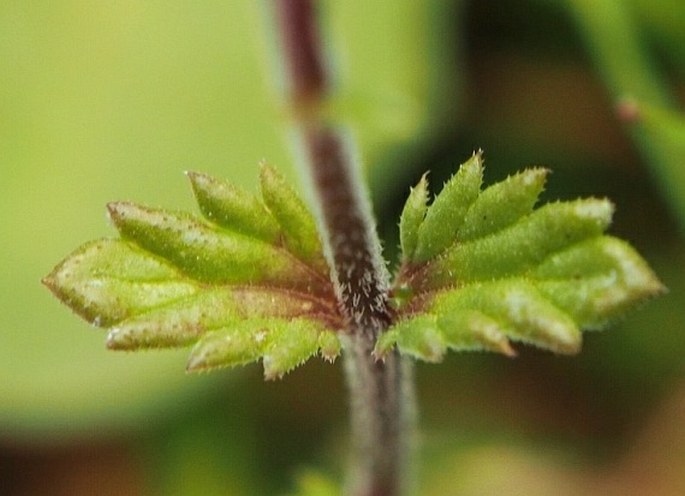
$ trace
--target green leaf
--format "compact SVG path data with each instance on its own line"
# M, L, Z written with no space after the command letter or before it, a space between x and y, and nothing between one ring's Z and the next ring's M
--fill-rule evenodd
M229 284L254 284L258 283L297 288L305 290L319 283L320 279L308 266L296 260L287 250L251 237L218 228L191 215L150 208L124 202L108 204L110 217L122 236L151 253L167 259L187 275L201 282Z
M403 320L379 338L375 351L379 357L384 357L396 344L403 353L430 362L440 362L447 348L458 351L492 351L511 356L515 354L500 323L478 311L471 309L452 309L452 312L441 312L439 317L434 313L422 313Z
M177 301L172 305L164 305L117 323L111 329L108 336L108 347L116 349L159 348L181 346L192 344L203 334L208 331L236 321L262 317L276 317L288 321L296 317L320 315L331 310L309 296L271 288L249 287L214 288L207 288L190 297Z
M571 317L551 303L538 291L534 285L523 280L515 279L472 284L456 291L447 291L437 296L429 307L429 311L438 315L450 317L458 321L462 312L475 310L496 322L502 333L512 340L524 342L559 353L574 353L580 350L581 338L580 331Z
M457 235L457 239L461 242L479 238L498 231L512 224L525 215L530 213L543 189L548 170L540 168L534 168L525 170L489 187L481 193L468 210L464 217L464 222Z
M425 280L426 287L434 289L466 282L487 280L525 273L543 261L549 255L581 241L601 234L610 224L613 208L609 201L597 199L584 199L571 202L558 202L545 205L531 214L521 218L514 224L493 234L455 245L432 264Z
M319 334L318 345L321 356L327 361L332 362L340 355L342 346L341 341L336 333L326 332L322 332Z
M319 238L315 220L305 205L280 173L268 164L263 164L260 173L261 188L263 197L266 204L283 229L284 241L287 248L297 257L307 261L320 272L328 276L328 267L323 255L322 246Z
M418 228L418 238L415 253L412 258L416 262L423 262L435 257L454 243L456 234L463 224L465 214L478 195L482 181L483 167L481 151L473 155L445 185L441 192L427 210L425 218Z
M381 357L387 354L396 343L404 353L430 362L437 362L441 360L447 348L446 339L438 327L437 320L434 315L422 314L409 320L398 323L393 329L380 336L374 352Z
M518 341L559 353L570 354L578 352L581 344L581 333L571 318L545 298L533 285L523 281L506 280L493 282L473 284L458 290L441 293L426 307L425 312L402 322L392 329L390 336L377 351L381 354L387 353L393 341L403 352L431 362L442 357L437 344L457 350L485 350L498 352L508 355L513 354L506 339Z
M415 187L411 189L410 194L406 202L400 218L400 240L402 253L405 261L411 261L417 246L419 237L419 229L426 213L428 196L428 184L425 173L419 182Z
M43 281L62 301L91 323L109 328L107 343L108 348L126 350L183 347L196 344L187 370L202 370L245 363L262 358L267 379L279 377L321 350L322 356L331 362L340 352L340 342L336 333L343 325L312 218L292 189L284 187L281 177L270 167L263 170L263 189L270 199L266 202L206 175L189 173L196 196L207 221L188 215L121 202L108 204L110 216L123 240L108 239L87 243L57 266Z
M105 239L87 243L73 253L59 265L42 281L53 293L89 322L97 326L109 326L124 319L161 305L195 294L200 289L196 285L184 280L180 272L172 266L160 260L151 257L133 244L119 240Z
M514 356L515 354L508 341L505 330L498 321L476 310L469 309L444 312L438 319L438 325L442 332L450 349L461 351L488 351L497 352L509 356Z
M198 203L203 214L209 221L214 222L220 226L248 236L254 237L270 243L275 243L281 234L279 224L260 199L250 193L240 189L227 182L212 177L208 175L195 172L186 172L190 180Z
M265 378L270 379L280 378L286 373L303 363L319 350L319 336L321 332L320 326L311 321L299 319L288 322L287 327L282 326L273 330L267 336L263 362Z
M263 357L265 379L279 378L314 355L320 349L320 338L325 335L327 340L334 339L339 342L336 335L326 331L325 327L314 321L306 319L295 319L288 321L277 319L250 318L214 330L206 334L193 348L187 367L189 371L206 370L218 367L241 365L255 361Z
M580 243L547 259L544 263L537 267L532 276L539 280L536 284L542 293L571 316L585 329L601 329L613 318L647 297L664 292L665 288L654 275L648 265L628 243L610 236L601 236Z
M482 167L479 155L474 155L450 181L428 210L419 228L419 243L430 238L429 221L443 226L435 240L423 244L432 250L412 255L410 243L403 243L402 263L392 291L397 313L396 322L378 341L375 351L380 358L396 345L402 352L427 361L440 361L446 349L492 351L513 356L510 341L526 343L557 353L572 354L581 350L581 329L599 329L638 302L662 292L664 288L646 263L628 243L603 234L611 222L614 207L608 200L594 198L548 204L534 210L535 203L544 186L547 171L539 168L526 170L479 192ZM411 239L418 221L401 223L402 235ZM406 207L404 211L413 208L415 218L419 218L419 207ZM450 241L444 236L447 231L453 233ZM419 203L411 196L408 205Z

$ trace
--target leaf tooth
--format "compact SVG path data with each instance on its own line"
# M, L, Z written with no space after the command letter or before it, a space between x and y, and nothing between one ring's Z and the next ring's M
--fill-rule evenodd
M633 298L639 299L665 292L666 288L657 277L645 261L628 243L616 238L609 236L604 236L603 250L606 255L616 262L623 281L627 290L631 292Z
M531 283L523 279L509 279L470 285L443 293L437 296L428 311L440 316L459 315L459 312L477 311L496 321L502 333L514 341L519 341L558 353L571 354L579 351L582 339L580 331L570 316L551 302Z
M106 340L107 348L115 350L128 350L154 348L169 348L185 346L194 343L207 329L202 323L202 317L200 308L194 308L194 313L188 312L153 312L129 319L123 321L109 330Z
M171 348L192 344L208 331L222 326L237 319L250 316L260 317L259 312L275 311L279 304L268 305L269 294L261 295L264 302L258 309L245 309L236 298L233 290L222 288L203 292L172 304L160 307L122 321L107 334L107 347L111 349L130 350L141 348ZM251 316L248 311L254 312Z
M263 350L268 329L256 329L253 324L247 325L237 322L229 327L221 328L211 331L196 343L191 352L186 368L188 372L202 371L225 367L232 367L253 362L259 359Z
M458 241L466 241L482 237L500 230L512 224L521 218L531 213L540 194L543 190L549 170L544 168L530 168L522 171L500 182L486 188L466 212L464 223L457 234Z
M376 342L373 353L376 360L384 360L388 353L396 346L398 337L398 326L396 325L382 333Z
M170 265L121 240L104 239L90 242L80 247L59 264L42 281L59 299L86 320L96 326L110 326L126 318L157 306L191 295L198 291L198 287L190 282L183 279L178 271Z
M572 316L583 328L600 329L613 317L637 302L664 292L665 288L646 263L628 243L610 236L601 236L580 243L550 257L532 273L539 280L534 284L556 305Z
M321 328L317 323L304 319L295 319L279 327L274 329L268 334L263 359L264 376L266 380L280 379L284 375L303 363L319 350L319 335Z
M532 270L549 256L574 244L602 234L611 221L613 206L608 200L591 198L569 202L558 202L545 205L507 228L485 237L456 245L448 250L445 255L432 263L423 283L426 289L435 289L454 285L457 280L461 283L490 280L524 274Z
M427 174L424 174L415 187L411 189L400 218L400 239L403 261L407 263L411 261L417 246L419 235L419 229L427 211L428 191L428 187Z
M511 357L515 356L516 352L511 346L503 328L498 321L478 311L472 310L463 310L441 315L438 319L438 325L444 335L449 348L457 350L483 350L495 352Z
M608 227L611 222L615 209L614 204L606 198L586 198L570 202L577 219L594 222L597 226L601 233Z
M315 220L303 202L281 174L274 168L267 164L262 164L260 171L260 181L262 194L264 201L271 213L280 225L286 246L296 257L315 268L319 273L327 277L329 273L328 265L323 257L323 251Z
M280 228L276 220L268 210L263 202L254 195L231 184L202 173L189 171L185 173L189 179L199 206L204 216L212 222L245 235L255 237L270 243L275 243L279 238L281 233Z
M331 330L325 330L320 333L318 339L318 345L321 356L325 360L332 363L340 354L342 345L337 333Z
M375 355L379 358L385 357L395 343L401 352L429 362L441 362L447 348L444 337L437 325L435 315L423 314L401 321L383 335L376 344Z
M473 154L469 160L460 166L459 170L445 185L430 207L428 207L425 217L418 230L418 239L414 258L416 262L422 262L430 260L453 244L456 234L463 223L465 215L468 209L478 196L482 182L483 168L482 151Z
M512 330L509 334L510 338L528 343L560 354L574 354L580 351L582 340L581 332L569 316L546 300L531 286L522 285L518 287L512 287L505 290L503 296L504 314L512 326Z
M191 352L186 369L191 372L223 367L230 367L247 364L263 358L264 373L267 380L279 378L314 355L321 346L324 357L332 361L339 352L339 341L334 332L325 329L317 322L306 319L252 318L234 322L229 326L213 330L200 339ZM322 345L326 346L327 350L323 349ZM328 338L322 339L325 334Z
M145 249L168 260L185 273L203 282L233 284L245 284L268 283L275 286L295 288L308 291L312 288L321 287L321 278L308 267L294 259L290 253L259 240L228 231L217 230L190 215L145 207L125 202L108 204L110 216L123 237L130 240Z

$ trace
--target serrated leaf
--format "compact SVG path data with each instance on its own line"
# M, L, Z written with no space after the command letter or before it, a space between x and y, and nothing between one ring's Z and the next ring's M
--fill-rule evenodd
M613 206L608 200L594 198L548 204L533 210L546 178L546 170L537 168L523 171L479 192L477 164L471 164L471 171L463 172L464 165L428 210L419 230L419 239L431 215L447 223L449 207L444 197L456 203L451 215L461 212L461 219L449 219L449 231L458 226L450 241L444 240L432 244L442 248L426 259L427 250L420 255L404 254L392 292L397 313L396 323L378 341L375 351L381 357L396 345L401 352L429 361L439 360L445 348L460 350L484 350L514 355L509 341L518 341L559 353L576 353L581 347L581 329L597 329L636 303L664 291L663 287L646 263L629 244L604 234L611 221ZM476 193L476 197L457 198L453 192L461 188Z
M447 344L443 334L438 328L436 316L428 314L423 314L399 323L379 338L375 350L375 354L380 357L385 356L392 348L396 344L403 353L430 362L440 362L447 348Z
M343 325L312 218L290 187L280 190L282 178L270 168L264 175L263 188L270 199L266 202L203 174L189 173L194 190L207 221L185 214L120 202L108 204L110 216L123 239L95 241L82 246L54 269L43 282L65 303L90 322L109 328L107 346L113 349L170 348L196 344L188 369L195 370L234 365L263 358L266 378L279 377L320 350L323 357L331 362L340 352L340 342L336 333ZM304 230L296 230L299 220L307 224Z
M303 363L318 351L319 343L320 325L308 320L298 319L289 322L287 326L275 329L268 337L263 359L264 375L267 380L280 378L286 373Z
M403 209L400 219L400 240L402 253L405 261L411 261L417 246L419 237L419 229L427 211L428 189L428 183L425 173L418 184L412 189Z
M516 355L508 341L505 330L498 321L476 310L470 309L464 309L442 314L437 320L437 324L445 339L449 348L458 351L489 351L511 356Z
M117 323L110 330L107 343L110 348L117 349L160 348L182 346L193 344L203 333L236 321L262 317L277 317L287 321L300 316L316 316L323 315L331 310L306 295L269 288L247 287L221 288L203 290L190 297L175 302L171 305L162 306Z
M548 171L540 168L534 168L525 170L489 187L483 191L473 203L464 216L464 222L457 234L456 238L461 242L479 238L498 231L512 224L522 217L530 213L543 189Z
M321 283L321 279L310 268L294 259L287 251L254 238L219 229L190 215L145 207L125 202L108 204L110 217L122 236L150 252L168 260L189 276L201 282L221 284L266 284L297 288L306 290Z
M425 313L401 322L388 332L389 337L383 340L382 347L376 350L381 354L387 353L390 344L396 344L401 352L429 361L434 361L439 355L424 351L439 342L443 348L449 347L458 350L487 350L512 355L508 340L521 342L559 353L572 354L579 351L581 343L580 331L569 316L546 299L533 285L522 281L507 280L494 282L473 284L457 290L441 293L425 308Z
M549 255L581 241L601 234L609 226L613 212L613 205L606 199L584 199L571 202L558 202L545 205L508 227L490 235L455 245L431 265L425 280L426 288L434 289L466 282L482 281L525 273L543 261Z
M453 244L457 233L463 224L465 214L478 195L482 181L483 168L481 152L477 152L462 165L457 173L446 183L441 192L427 210L425 218L418 228L418 238L415 253L412 258L416 263L424 262L436 256Z
M441 313L439 317L434 313L422 313L403 320L379 338L375 351L379 357L383 357L396 345L401 352L429 362L436 362L440 360L447 348L458 351L491 351L510 356L515 355L503 328L498 321L472 309L454 309L453 311Z
M328 332L321 332L319 335L318 344L319 350L322 357L325 361L333 362L340 355L342 347L341 341L336 333Z
M554 255L538 267L532 275L540 281L535 283L542 293L571 316L585 329L600 329L606 325L610 319L618 315L636 303L666 290L642 258L628 243L610 236L601 236L586 241Z
M109 326L126 318L164 304L195 294L199 287L183 279L179 271L169 264L150 256L134 245L124 241L109 239L104 239L85 244L73 253L53 270L43 281L57 296L89 322L97 326Z
M510 339L530 344L559 353L575 353L580 350L581 340L580 331L569 315L565 313L550 302L531 284L523 280L503 280L491 282L473 284L455 291L448 291L438 295L430 306L429 312L442 316L474 310L496 321L503 333Z
M308 359L320 349L322 341L329 345L328 358L333 360L341 348L333 356L332 349L332 340L339 341L336 335L320 324L308 319L293 319L289 321L278 319L251 318L209 332L194 346L187 367L189 371L207 370L212 368L242 365L255 361L263 357L265 379L279 378Z
M191 372L201 371L224 367L231 367L248 364L257 360L262 356L264 347L264 337L268 328L265 319L250 319L212 330L204 335L195 345L191 352L186 369Z
M208 220L217 224L222 227L274 244L279 238L281 231L279 224L260 199L248 192L242 190L229 183L212 177L208 175L195 172L186 172L190 180L199 206L203 214Z
M319 238L315 220L304 204L284 178L276 169L267 164L263 164L260 173L260 181L263 198L270 211L279 223L283 231L284 241L289 250L297 257L306 260L324 274L328 276L328 270L326 262L323 256L322 246Z

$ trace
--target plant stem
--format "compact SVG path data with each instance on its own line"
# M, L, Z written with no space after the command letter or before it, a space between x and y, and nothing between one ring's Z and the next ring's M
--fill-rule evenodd
M407 426L404 409L403 388L409 387L403 376L411 372L402 369L400 356L394 352L381 363L373 357L373 348L378 337L389 325L392 318L388 303L386 275L373 225L363 207L367 205L360 193L361 182L354 179L353 163L347 155L339 133L332 129L309 127L304 132L304 140L313 181L333 262L334 276L337 280L338 297L349 331L345 356L352 415L353 459L352 473L349 480L351 494L362 496L388 496L400 494L403 457L408 448L403 440Z
M290 104L298 122L311 184L329 258L340 307L346 322L347 342L345 357L351 407L353 456L348 491L355 496L397 496L406 492L405 474L413 428L413 378L411 369L397 353L392 353L382 362L376 360L372 353L377 338L392 323L393 313L389 303L389 276L383 260L366 188L359 176L359 168L350 151L351 147L339 128L327 126L320 112L329 84L316 18L315 6L313 0L276 0L275 5L287 79Z
M685 174L682 162L682 141L671 138L672 124L660 114L676 113L678 108L675 97L657 68L641 40L640 26L632 11L632 4L618 0L569 0L565 4L576 21L588 47L595 64L616 106L620 118L622 109L634 107L623 120L638 149L645 159L644 163L650 167L680 221L681 229L685 230L685 196L681 194L685 187Z

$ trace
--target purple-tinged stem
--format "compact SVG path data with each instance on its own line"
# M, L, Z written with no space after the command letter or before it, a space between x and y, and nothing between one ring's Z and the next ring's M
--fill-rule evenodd
M372 355L376 340L392 323L393 313L389 303L389 276L383 260L366 187L360 177L359 169L341 129L326 125L319 112L330 84L326 68L313 0L274 0L288 87L287 101L296 117L321 226L330 261L339 304L346 323L346 369L350 393L353 453L347 492L354 496L399 496L407 492L407 467L413 433L413 377L411 368L396 352L388 355L382 363Z

